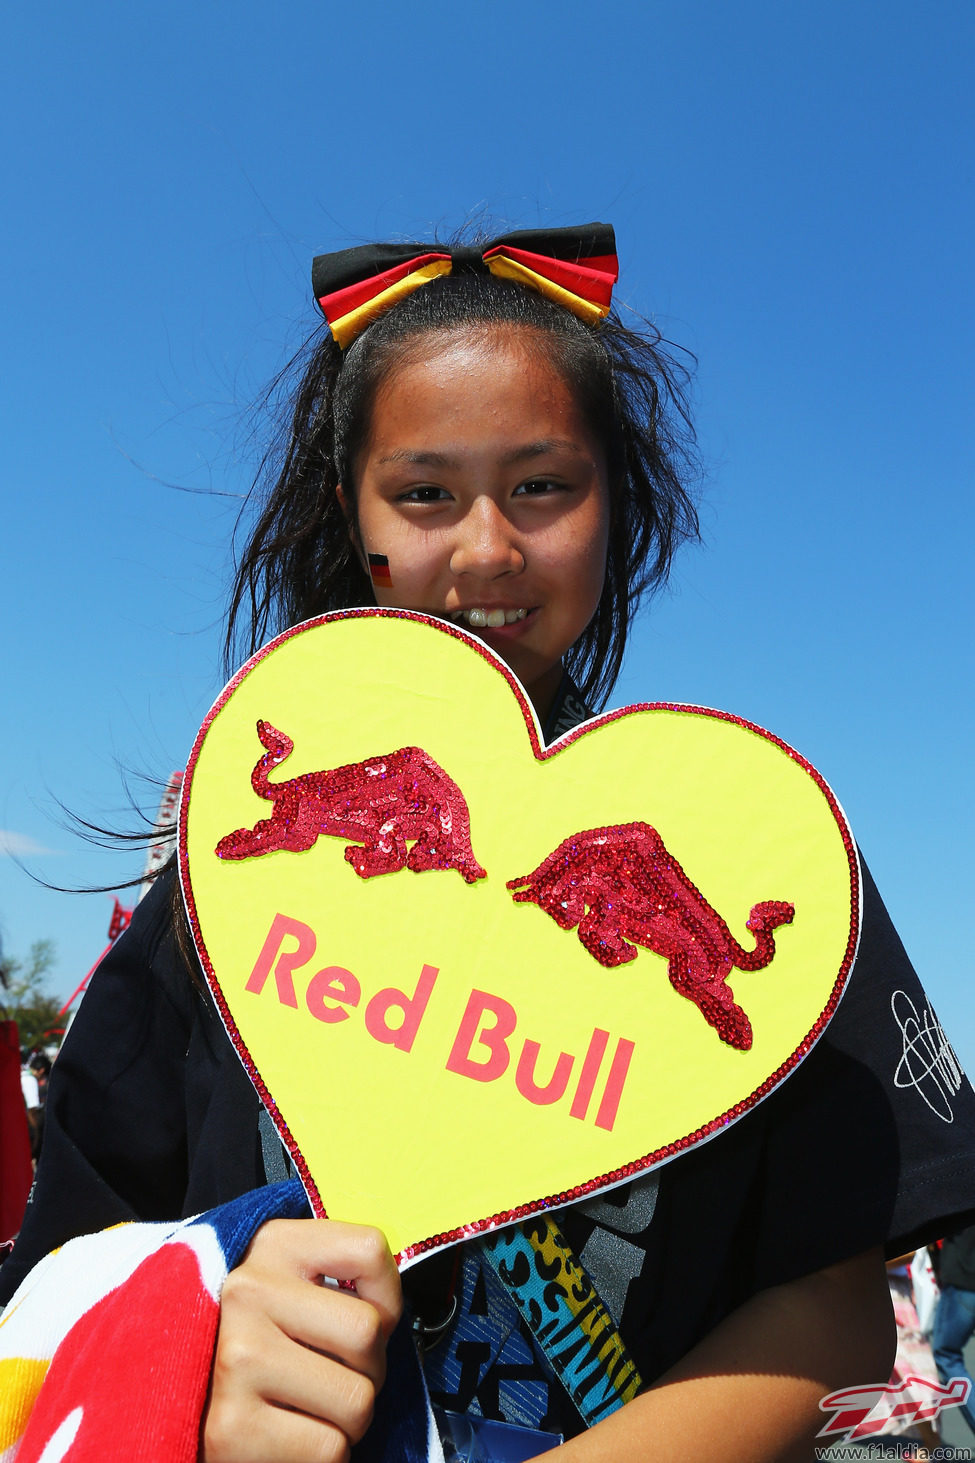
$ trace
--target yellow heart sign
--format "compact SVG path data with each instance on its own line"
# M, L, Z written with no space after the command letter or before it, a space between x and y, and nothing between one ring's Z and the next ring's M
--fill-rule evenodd
M722 712L667 705L634 706L598 717L543 750L533 712L519 683L485 645L452 625L399 611L362 610L324 617L277 637L236 674L206 719L190 756L179 819L183 891L200 959L229 1033L296 1162L317 1213L381 1226L403 1265L443 1244L614 1185L717 1133L780 1083L809 1050L832 1014L854 959L859 926L859 868L850 830L827 784L801 756L762 729Z

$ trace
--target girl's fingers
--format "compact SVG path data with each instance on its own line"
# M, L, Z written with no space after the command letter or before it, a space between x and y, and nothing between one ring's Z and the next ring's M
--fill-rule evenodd
M209 1402L204 1423L202 1458L209 1463L336 1463L364 1433L371 1420L376 1392L385 1379L385 1342L400 1317L402 1305L399 1277L383 1236L374 1229L325 1221L271 1221L258 1231L241 1265L227 1277L223 1291ZM325 1276L351 1284L352 1290L321 1283Z
M358 1297L369 1302L379 1314L384 1336L388 1338L402 1314L402 1296L399 1276L384 1236L375 1228L325 1220L274 1220L261 1227L248 1250L245 1265L252 1263L282 1276L287 1272L308 1280L319 1280L324 1277L352 1284Z
M372 1418L377 1386L367 1374L293 1342L271 1324L258 1319L245 1335L237 1334L239 1327L232 1321L233 1337L229 1344L219 1344L214 1364L212 1393L205 1434L207 1460L237 1457L233 1449L256 1429L277 1438L282 1416L298 1413L319 1424L318 1435L323 1443L336 1431L353 1444L363 1436ZM266 1449L264 1463L289 1455L276 1449Z
M239 1423L229 1417L224 1418L225 1425L213 1426L212 1417L207 1420L201 1455L202 1463L342 1463L348 1463L351 1445L348 1436L337 1427L322 1421L277 1407L263 1407L240 1419Z
M328 1357L367 1376L376 1387L382 1384L385 1374L385 1338L382 1320L377 1309L369 1302L349 1292L333 1289L287 1273L283 1276L244 1266L227 1277L221 1302L221 1334L233 1348L236 1368L250 1372L261 1367L267 1340L264 1331L268 1326L289 1345L297 1342L311 1356ZM251 1347L258 1355L250 1356Z

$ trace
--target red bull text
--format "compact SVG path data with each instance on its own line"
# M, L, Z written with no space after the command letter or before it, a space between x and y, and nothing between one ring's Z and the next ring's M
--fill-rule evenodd
M553 1069L551 1052L543 1056L540 1041L517 1035L518 1017L514 1005L499 996L475 988L471 992L444 1062L445 1070L478 1083L494 1083L511 1073L517 1093L534 1107L564 1103L568 1116L612 1132L618 1113L636 1044L623 1036L617 1039L610 1055L612 1039L608 1031L595 1027L583 1054L557 1052ZM361 983L353 972L338 965L315 969L304 985L302 1005L310 1016L329 1027L347 1021L360 1007L366 1031L373 1040L411 1054L422 1021L433 996L440 969L425 963L412 991L390 986L365 999ZM246 991L260 996L271 978L280 1004L298 1011L302 977L315 958L317 938L313 928L301 921L277 912L244 987ZM538 1072L553 1074L545 1080Z

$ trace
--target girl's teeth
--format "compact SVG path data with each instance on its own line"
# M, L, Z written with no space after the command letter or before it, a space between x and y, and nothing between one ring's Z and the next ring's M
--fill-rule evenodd
M522 608L509 610L495 609L488 611L481 608L474 608L458 612L456 618L462 621L466 621L472 628L499 628L507 624L512 624L525 618L527 610Z

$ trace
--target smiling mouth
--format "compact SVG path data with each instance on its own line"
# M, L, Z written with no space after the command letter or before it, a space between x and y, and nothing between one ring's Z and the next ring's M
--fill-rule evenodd
M474 607L461 610L449 612L449 619L456 624L465 624L474 629L491 628L495 629L522 621L530 612L527 608L507 609L494 608L489 610L479 607Z

